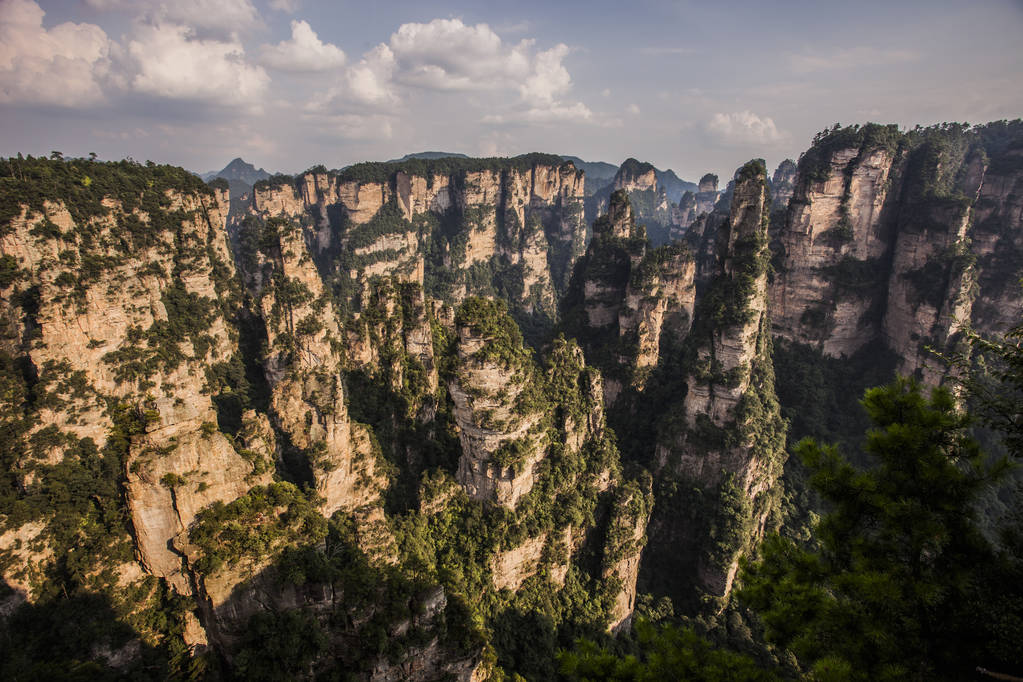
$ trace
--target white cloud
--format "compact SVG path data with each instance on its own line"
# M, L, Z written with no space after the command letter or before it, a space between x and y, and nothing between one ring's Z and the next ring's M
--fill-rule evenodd
M556 96L568 90L571 85L571 79L567 69L563 66L562 61L569 52L569 48L562 43L553 48L537 54L534 60L533 70L520 87L522 98L527 101L550 104L555 101Z
M528 110L524 117L527 121L539 123L549 123L566 121L579 123L590 121L593 117L593 112L584 104L580 102L569 104L555 103L546 107L535 107Z
M393 33L387 45L393 58L393 81L400 85L439 91L502 91L518 94L519 104L510 112L485 117L484 121L491 123L518 122L546 123L593 119L593 113L582 103L562 100L572 87L571 75L563 62L571 49L562 43L543 51L536 51L534 40L526 39L513 43L506 42L487 24L466 25L461 19L434 19L427 23L405 23Z
M608 88L606 88L601 91L601 95L606 98L611 96L611 90Z
M361 61L347 70L344 80L348 93L354 102L364 105L389 105L397 102L397 96L390 85L395 66L394 55L386 45L380 44L365 54Z
M578 123L591 123L605 124L598 120L590 109L584 104L579 102L569 104L555 103L548 106L536 107L500 114L488 115L482 118L484 123L497 125L512 124L547 124L567 122Z
M262 23L259 14L251 0L85 0L87 5L102 12L115 10L132 12L137 18L154 25L170 23L185 25L194 29L200 37L214 36L222 38L259 27Z
M111 44L105 32L98 25L66 22L49 29L43 27L44 11L32 0L2 0L0 4L0 101L27 104L40 104L73 107L95 104L104 98L100 82L108 70Z
M633 115L639 115L641 112L640 108L637 104L633 103L626 108L627 112Z
M263 68L246 63L242 44L235 39L230 40L198 39L187 26L169 25L140 26L126 48L135 71L130 80L130 88L137 93L171 99L201 101L224 105L255 104L266 90L270 80Z
M314 97L306 106L307 113L318 114L340 113L345 114L390 113L400 102L392 81L395 65L394 55L386 44L380 44L363 55L362 59L357 63L345 68L334 85Z
M275 10L288 13L295 13L299 8L300 4L300 0L269 0L269 7Z
M769 117L761 117L747 110L742 112L728 113L716 113L706 125L706 131L723 143L736 145L753 144L776 144L787 138L776 126L773 120Z
M391 37L388 45L394 56L396 65L395 78L405 84L429 89L465 91L517 89L524 100L551 103L571 86L570 74L561 62L570 51L563 43L542 52L534 52L535 41L526 39L513 44L504 42L499 35L486 24L467 25L457 19L436 19L427 23L409 23L401 25Z
M430 89L445 90L495 89L521 83L530 75L530 51L533 41L525 40L509 47L486 23L468 27L459 19L436 19L428 23L409 23L401 25L390 38L389 46L395 57L398 69L397 76L404 83Z
M269 67L283 71L308 72L325 71L341 67L346 59L344 52L335 45L322 42L307 22L299 20L291 21L292 36L290 40L283 41L275 45L264 45L262 49L262 63Z
M403 24L391 36L388 42L379 44L340 74L334 86L312 100L307 107L308 112L389 113L416 89L450 92L502 91L518 98L518 105L502 104L513 111L484 119L490 122L507 121L549 122L592 118L592 112L582 102L564 102L561 98L571 87L571 76L562 62L571 50L561 43L545 51L536 51L532 39L507 44L487 24L467 25L457 18Z
M918 59L919 55L909 50L878 48L860 46L858 47L835 50L829 53L806 53L789 55L789 61L793 70L798 73L805 73L853 68L860 69L867 67L909 62Z

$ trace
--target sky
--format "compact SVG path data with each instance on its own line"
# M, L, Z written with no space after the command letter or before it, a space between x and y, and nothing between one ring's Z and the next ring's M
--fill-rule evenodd
M978 123L1023 115L1023 0L806 2L642 0L519 0L501 3L414 0L0 0L0 156L50 153L172 163L199 172L219 169L238 156L272 172L295 173L320 163L332 168L432 149L491 157L541 151L615 163L634 157L693 180L710 171L726 177L750 158L765 158L771 168L807 148L816 132L832 125L874 121L910 127L948 121Z

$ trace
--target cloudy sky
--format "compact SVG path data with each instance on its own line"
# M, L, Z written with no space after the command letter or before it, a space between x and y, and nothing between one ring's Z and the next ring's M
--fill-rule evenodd
M0 155L63 153L175 163L197 171L217 170L237 155L272 171L296 172L318 163L336 168L360 160L382 160L421 150L456 151L478 156L547 151L618 163L631 155L694 180L707 170L727 174L750 157L766 157L770 166L805 149L815 132L836 122L893 122L908 126L946 121L978 122L1023 116L1023 7L1021 0L804 2L644 0L520 0L500 3L409 0L0 0Z

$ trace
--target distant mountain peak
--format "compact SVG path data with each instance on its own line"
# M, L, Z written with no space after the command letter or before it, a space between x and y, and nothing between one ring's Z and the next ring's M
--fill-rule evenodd
M248 191L240 185L251 187L257 181L270 178L272 174L262 168L257 168L240 157L232 159L221 171L213 171L200 175L207 182L215 178L223 178L236 185L244 191Z
M452 152L434 151L424 151L420 152L407 154L401 158L389 160L387 163L402 162L414 159L433 160L445 158L470 158L465 154Z

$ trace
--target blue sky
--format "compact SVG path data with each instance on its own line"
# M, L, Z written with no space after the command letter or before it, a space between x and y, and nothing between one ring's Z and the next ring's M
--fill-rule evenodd
M236 155L269 170L296 172L320 162L333 168L361 160L386 159L425 149L488 155L547 151L618 163L631 155L694 180L707 171L726 175L750 157L764 157L771 167L806 148L815 132L836 122L894 122L906 126L956 120L974 122L1023 116L1023 3L994 0L979 2L653 2L482 2L259 0L0 0L0 154L64 152L175 163L197 171L216 170Z

